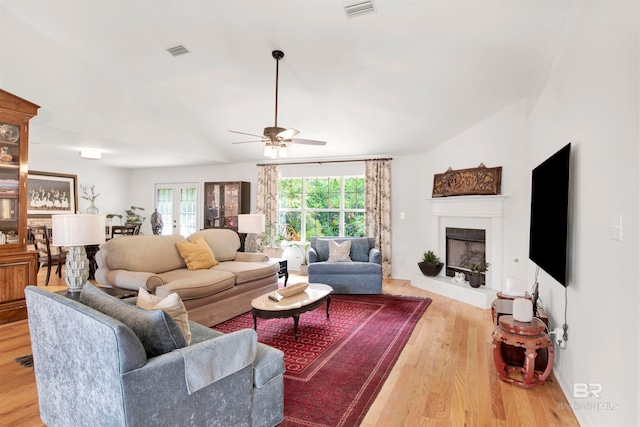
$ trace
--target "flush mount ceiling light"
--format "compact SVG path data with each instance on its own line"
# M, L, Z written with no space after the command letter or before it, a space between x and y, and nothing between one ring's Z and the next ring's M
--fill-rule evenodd
M80 151L80 155L82 158L89 159L101 159L102 155L101 151L94 149L83 149Z

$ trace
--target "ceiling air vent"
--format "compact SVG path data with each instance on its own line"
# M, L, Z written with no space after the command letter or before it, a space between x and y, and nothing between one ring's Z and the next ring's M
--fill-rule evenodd
M165 49L173 56L177 56L191 52L182 45L178 45L176 46Z
M351 17L358 16L363 14L375 12L375 8L373 2L374 1L361 1L363 2L352 3L344 6L347 17Z

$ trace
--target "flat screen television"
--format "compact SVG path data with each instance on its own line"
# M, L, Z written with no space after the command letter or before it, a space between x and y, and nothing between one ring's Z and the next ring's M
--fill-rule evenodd
M568 286L568 260L570 169L570 162L571 144L569 143L538 166L532 170L531 213L529 251L529 258L542 269L564 286Z

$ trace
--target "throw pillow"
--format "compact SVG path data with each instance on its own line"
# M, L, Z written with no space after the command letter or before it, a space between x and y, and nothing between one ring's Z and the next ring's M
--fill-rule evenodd
M329 255L328 262L347 262L351 261L350 254L351 245L351 241L347 240L342 243L338 243L333 240L329 240Z
M189 324L187 311L181 299L177 293L173 292L164 298L156 295L151 294L143 288L139 288L136 305L141 308L147 310L161 310L170 315L174 320L183 333L187 343L190 344L191 340L191 333Z
M90 283L85 283L80 296L80 302L121 322L130 328L136 335L144 347L148 359L183 347L187 345L184 335L173 319L168 314L161 310L154 310L150 311L139 308L132 304L123 301L101 291Z
M176 242L177 247L189 270L207 269L218 264L218 263L211 249L203 238L199 236L192 242L185 241L185 242Z

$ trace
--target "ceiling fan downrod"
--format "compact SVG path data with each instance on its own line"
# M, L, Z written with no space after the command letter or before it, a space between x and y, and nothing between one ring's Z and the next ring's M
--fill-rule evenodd
M279 71L279 62L284 56L284 52L277 50L272 51L272 56L276 61L276 81L275 104L275 122L274 127L277 128L278 126L278 93Z

